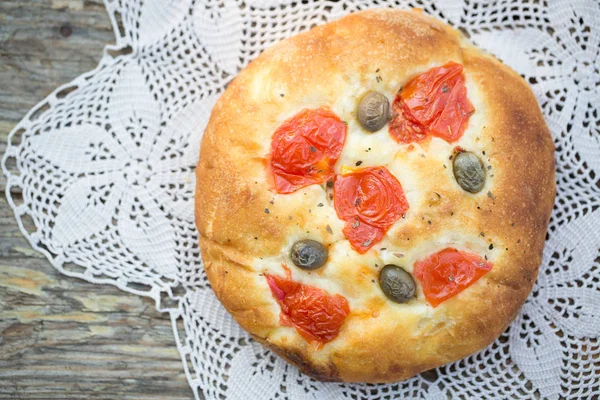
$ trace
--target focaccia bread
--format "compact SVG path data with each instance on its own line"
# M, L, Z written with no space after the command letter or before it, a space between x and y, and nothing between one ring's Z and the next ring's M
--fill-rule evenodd
M216 104L204 134L197 171L196 220L206 272L217 297L238 322L253 337L308 374L320 380L374 382L398 381L473 353L495 341L515 317L529 293L536 278L555 192L553 142L533 93L519 75L489 55L475 48L453 28L418 11L372 10L353 14L273 45L245 68L232 82Z

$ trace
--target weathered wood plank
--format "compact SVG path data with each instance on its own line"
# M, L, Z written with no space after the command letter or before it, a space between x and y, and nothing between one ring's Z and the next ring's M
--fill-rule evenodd
M57 272L42 255L33 251L20 232L6 199L1 195L0 202L0 399L51 399L187 399L192 398L175 345L168 316L157 312L151 300L128 294L112 286L92 284L64 276ZM1 0L0 5L0 148L0 153L5 152L8 133L29 109L58 86L95 67L105 44L114 42L112 30L102 0ZM0 176L0 191L5 192L6 179Z

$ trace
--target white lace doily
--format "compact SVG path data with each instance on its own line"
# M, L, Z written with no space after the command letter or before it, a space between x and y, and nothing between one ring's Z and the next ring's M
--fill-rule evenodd
M188 380L197 398L218 399L334 399L465 398L592 399L600 394L600 57L600 3L596 1L504 0L491 2L470 0L350 0L336 1L246 0L104 0L117 37L116 45L107 47L98 68L61 87L32 110L11 133L2 164L7 180L6 194L22 230L34 248L44 253L60 272L92 282L113 284L129 292L152 297L161 311L169 312ZM476 45L493 53L524 76L532 86L552 132L556 146L558 192L539 277L519 317L499 339L482 352L401 383L382 385L320 383L307 377L249 338L223 309L210 290L202 268L193 217L194 173L202 131L214 102L231 78L264 48L284 38L356 10L374 7L419 7L461 29ZM17 204L10 194L14 188L21 188L24 200ZM37 230L30 232L24 229L23 219L32 219ZM8 163L16 164L18 173L8 173Z

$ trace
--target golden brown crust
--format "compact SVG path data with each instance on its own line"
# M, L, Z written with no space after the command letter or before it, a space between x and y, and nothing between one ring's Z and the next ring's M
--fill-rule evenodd
M217 102L204 135L197 172L196 219L206 271L216 295L241 326L253 334L255 338L310 375L322 380L378 382L398 381L472 353L492 343L512 321L531 290L537 274L555 192L553 142L531 90L514 71L466 43L457 32L441 22L414 11L376 10L357 13L284 41L266 51L239 74ZM408 305L390 304L377 288L377 263L385 263L385 251L374 250L363 256L352 254L338 264L336 256L346 250L340 223L329 203L319 215L314 207L324 196L320 188L307 188L287 197L270 192L265 167L272 134L281 122L301 109L332 105L342 119L351 119L339 102L352 86L363 92L374 88L391 96L417 72L452 60L464 64L470 98L477 109L469 129L457 144L478 150L489 169L485 191L474 196L461 191L453 180L448 156L452 146L424 145L412 151L398 144L399 155L391 163L410 165L413 178L399 177L412 204L407 216L389 232L385 245L406 253L407 262L442 243L466 243L489 256L495 267L471 287L435 308L426 305L420 292L418 300ZM279 326L279 311L262 273L277 271L278 260L285 260L290 239L304 235L330 245L330 264L314 274L294 270L294 279L323 286L326 290L339 292L350 300L352 310L338 337L318 350L291 329ZM353 131L355 125L350 123L348 135L362 135ZM387 136L387 127L375 135ZM442 197L432 199L434 191Z

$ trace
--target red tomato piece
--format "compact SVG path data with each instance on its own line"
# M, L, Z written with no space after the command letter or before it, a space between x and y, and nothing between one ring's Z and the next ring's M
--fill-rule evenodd
M464 77L460 76L451 92L445 107L438 118L430 126L431 134L441 138L449 142L453 142L460 139L466 128L470 116L475 110L466 95L466 88L464 84Z
M419 261L414 264L414 276L421 282L425 296L430 305L436 307L444 301L456 295L474 283L486 273L493 268L493 264L476 254L469 253L452 248L446 248Z
M294 326L298 333L310 342L316 342L321 345L332 340L338 336L341 327L350 311L347 300L339 294L331 295L321 289L296 282L288 278L283 278L272 275L265 275L273 296L281 307L280 323L285 326Z
M468 124L469 117L475 111L466 94L465 80L462 74L463 66L452 61L440 67L433 68L409 81L397 95L392 105L394 117L389 126L389 133L397 142L404 143L423 141L428 135L440 137L448 142L456 141L461 137Z
M358 217L353 217L349 222L348 220L342 231L351 244L354 249L361 254L363 254L369 250L372 246L380 241L387 231L379 227L373 226L363 222L362 224Z
M318 109L305 109L283 123L275 132L272 139L270 157L270 170L274 179L275 190L279 193L290 193L312 184L321 184L334 177L333 167L341 154L345 140L347 128L340 118L327 108Z
M395 115L393 119L389 122L389 126L388 130L391 135L397 142L402 143L420 142L427 137L427 129L412 117L411 112L398 94L392 105L392 115Z
M409 206L400 183L385 167L369 167L345 175L337 176L334 187L334 205L339 218L347 222L343 230L345 236L356 251L363 254L375 244L380 241L390 227L408 210Z

